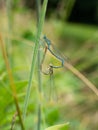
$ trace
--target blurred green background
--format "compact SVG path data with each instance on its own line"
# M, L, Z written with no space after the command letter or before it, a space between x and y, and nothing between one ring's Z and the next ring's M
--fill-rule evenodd
M98 1L96 0L49 0L47 10L46 17L44 25L43 34L47 35L47 36L63 55L65 55L70 63L83 74L97 87L98 85L98 28ZM42 106L42 110L41 129L44 130L48 126L68 122L70 122L70 130L98 130L98 97L79 79L71 72L63 68L53 70L55 71L52 80L54 80L53 86L51 86L50 76L48 74L47 76L42 74L43 88ZM2 34L4 42L5 42L10 64L12 70L15 83L16 84L20 108L23 109L24 99L28 82L30 70L33 49L36 31L37 19L37 11L36 0L0 0L0 33ZM16 111L11 92L9 82L9 78L6 69L4 60L0 49L0 130L6 130L10 129L13 115ZM38 69L36 67L32 84L32 91L30 97L29 106L25 126L26 130L32 130L37 128L37 109L39 96L37 88L38 84L37 73ZM48 52L44 65L43 69L45 70L49 63L58 64L56 59L54 59ZM58 97L57 101L52 94L51 100L48 99L50 87L53 87L52 92L54 94ZM15 130L20 130L19 122L17 116L15 126Z

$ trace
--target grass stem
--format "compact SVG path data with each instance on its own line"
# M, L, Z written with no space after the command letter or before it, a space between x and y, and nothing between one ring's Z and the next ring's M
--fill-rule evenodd
M30 74L29 81L26 93L26 95L24 103L23 118L25 120L27 109L30 95L32 82L32 77L33 79L34 73L35 65L38 52L40 39L43 27L45 16L47 6L48 0L44 0L41 12L39 20L37 32L35 41L35 45L32 59L31 69Z

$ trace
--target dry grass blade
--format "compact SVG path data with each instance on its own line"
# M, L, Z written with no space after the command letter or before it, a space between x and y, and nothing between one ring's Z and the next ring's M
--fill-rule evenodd
M2 40L2 36L0 33L0 44L2 52L3 57L5 62L6 68L8 72L9 79L12 92L12 93L16 107L19 118L21 127L22 130L24 130L23 122L22 119L20 110L19 106L18 101L16 90L16 88L12 74L12 73L8 59L5 47L4 48L3 38Z
M89 87L98 97L98 90L95 85L90 82L92 81L90 81L81 73L75 68L70 64L67 62L65 62L64 65L64 67L71 71L74 75L75 75Z

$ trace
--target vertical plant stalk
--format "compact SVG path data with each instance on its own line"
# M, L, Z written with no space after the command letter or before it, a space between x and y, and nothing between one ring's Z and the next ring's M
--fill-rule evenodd
M39 46L38 53L38 58L37 56L38 63L37 61L38 67L38 90L40 95L41 95L42 89L42 82L40 69L41 57L40 58L41 52L40 53L40 48ZM36 6L37 20L37 26L38 28L39 20L40 13L41 7L41 1L39 0L35 0L36 2ZM38 109L38 117L37 130L40 130L41 126L41 105L40 100L39 98ZM39 97L40 99L40 96Z
M36 7L37 19L37 26L38 28L40 14L41 8L41 0L35 0L36 2Z
M36 60L38 52L40 39L43 27L45 16L47 6L48 0L44 0L41 12L38 25L36 37L35 41L35 45L32 59L31 69L30 74L29 81L28 85L25 99L24 103L23 118L25 120L27 110L30 94L32 82L32 79L34 75L34 72Z
M24 130L23 122L22 119L20 110L19 106L18 101L16 90L16 88L12 74L12 73L8 59L5 47L4 46L3 40L1 34L0 35L0 43L3 56L3 57L5 61L6 68L8 72L9 79L12 92L12 96L13 96L16 107L17 112L18 114L21 127L22 130Z

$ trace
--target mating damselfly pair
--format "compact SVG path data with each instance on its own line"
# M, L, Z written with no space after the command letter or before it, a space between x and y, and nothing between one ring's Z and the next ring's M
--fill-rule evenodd
M68 59L64 57L63 57L60 52L61 51L57 51L59 50L55 47L54 46L50 40L45 36L44 35L42 41L41 39L41 44L39 45L43 46L44 50L44 52L41 60L40 67L41 72L45 75L49 75L50 77L49 92L48 90L49 94L49 99L54 98L54 96L55 96L57 100L58 95L57 94L57 92L56 87L54 81L54 69L58 69L63 67L64 66L64 62ZM43 64L44 64L47 53L47 50L60 64L61 65L56 65L49 63L47 70L47 71L44 70L43 67L44 69ZM55 95L54 94L53 96L54 93L53 92L55 91L55 94Z

